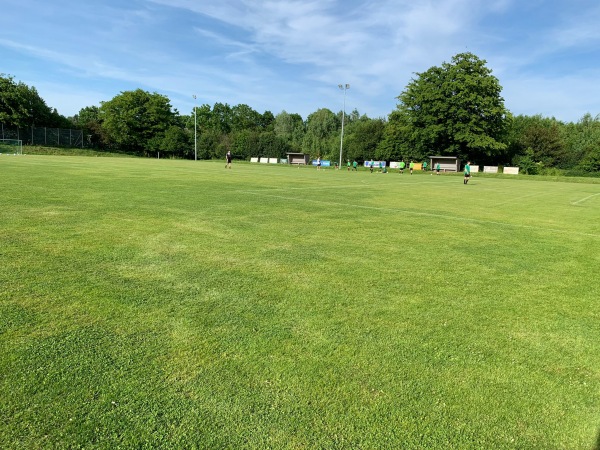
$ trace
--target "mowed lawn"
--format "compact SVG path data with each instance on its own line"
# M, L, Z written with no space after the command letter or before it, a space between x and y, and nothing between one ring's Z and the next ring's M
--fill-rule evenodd
M460 175L386 174L236 163L227 171L222 162L4 155L0 159L0 449L63 448L406 449L587 449L600 448L600 184L589 181L558 182L532 178L475 176L466 187Z

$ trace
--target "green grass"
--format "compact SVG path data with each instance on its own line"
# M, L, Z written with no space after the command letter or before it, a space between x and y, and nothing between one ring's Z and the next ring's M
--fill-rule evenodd
M23 146L23 154L27 155L48 156L82 156L105 157L133 157L131 154L117 150L97 150L89 148L71 147L51 147L39 146Z
M599 446L600 416L600 286L600 184L476 176L464 187L461 175L383 174L244 164L225 171L224 162L37 156L0 157L0 448L284 448L452 448L589 449Z

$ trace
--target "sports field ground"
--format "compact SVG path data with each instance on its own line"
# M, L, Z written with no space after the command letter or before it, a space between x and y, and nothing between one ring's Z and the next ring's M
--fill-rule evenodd
M241 163L226 171L224 163L141 159L2 155L0 165L0 449L87 448L376 449L599 449L600 439L600 183L581 179L555 181L541 178L475 176L465 187L461 175L387 174Z

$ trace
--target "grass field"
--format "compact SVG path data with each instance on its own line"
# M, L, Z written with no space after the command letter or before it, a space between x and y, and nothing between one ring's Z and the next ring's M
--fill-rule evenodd
M311 449L315 448L600 449L600 184L591 182L554 182L541 179L475 176L466 187L460 175L385 174L241 164L225 171L223 162L40 156L0 156L0 448L186 448Z

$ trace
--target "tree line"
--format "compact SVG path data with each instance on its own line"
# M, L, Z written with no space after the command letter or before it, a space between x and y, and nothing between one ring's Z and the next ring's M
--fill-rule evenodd
M518 165L523 173L535 174L565 171L575 174L595 173L600 169L600 115L585 114L576 124L540 116L513 116L505 106L500 83L483 60L471 53L459 53L449 61L417 74L397 97L397 108L386 118L370 118L356 110L344 115L325 108L319 109L304 119L298 114L283 111L276 115L267 110L261 114L245 104L231 106L226 103L202 104L185 116L173 108L168 97L139 89L123 92L98 106L85 106L75 116L66 118L47 106L35 89L0 73L0 122L7 126L58 126L84 129L92 145L100 149L124 151L147 156L161 155L179 158L222 159L228 150L239 160L254 157L285 157L286 153L297 152L335 161L339 158L342 117L344 121L343 160L423 160L432 155L454 156L480 164Z

